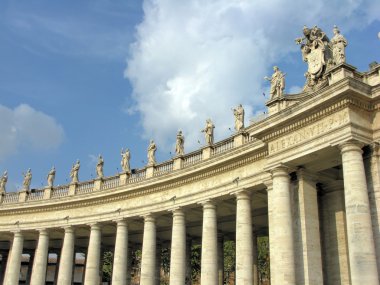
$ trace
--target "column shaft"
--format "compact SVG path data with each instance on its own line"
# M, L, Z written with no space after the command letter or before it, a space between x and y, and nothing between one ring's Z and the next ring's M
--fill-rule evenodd
M201 285L218 285L218 266L217 233L217 224L216 207L212 202L207 202L203 204L203 214L202 237L201 264Z
M127 275L128 269L127 271L128 261L128 226L126 220L118 220L117 223L117 229L115 246L114 255L114 260L112 276L112 285L127 285Z
M8 259L6 271L4 280L4 284L18 284L19 282L19 277L21 265L21 259L22 255L24 238L22 233L20 232L15 232L9 257Z
M170 269L170 285L181 285L185 284L186 274L186 232L185 215L181 209L176 209L173 213L172 241L171 246Z
M368 193L361 147L355 143L347 142L340 146L342 157L344 184L346 214L347 226L347 231L351 279L352 285L369 284L378 285L379 283L373 235Z
M46 280L46 273L48 257L49 241L49 234L47 230L46 229L42 229L39 233L39 238L37 248L35 254L31 278L31 285L44 285Z
M156 226L155 219L152 215L148 215L144 217L144 229L142 251L141 269L140 284L143 285L155 285L156 279Z
M100 280L99 272L100 268L101 242L101 227L96 223L91 225L91 230L89 244L88 249L88 253L86 267L84 285L95 285L99 284Z
M291 203L290 190L290 185L289 176L285 167L278 167L272 171L273 189L268 191L268 211L270 247L270 253L271 285L295 285L295 270L294 247L294 240Z
M297 174L299 180L298 185L298 203L300 227L298 230L301 238L300 243L300 258L302 261L303 268L299 268L300 272L298 275L300 278L297 283L301 283L306 285L313 284L323 284L322 260L321 253L320 232L317 193L316 182L310 177L306 173L304 169L300 169Z
M236 224L236 285L248 285L253 284L253 249L252 230L251 197L245 190L241 192L237 193Z
M63 245L61 252L61 256L59 266L58 272L58 276L57 285L71 285L72 281L73 271L74 249L75 237L74 229L71 227L66 227L64 236Z

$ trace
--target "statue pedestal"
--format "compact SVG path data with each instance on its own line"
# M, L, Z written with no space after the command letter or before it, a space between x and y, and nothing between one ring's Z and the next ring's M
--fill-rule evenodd
M45 186L44 192L43 199L50 199L51 197L52 192L53 188L51 186L47 186L46 188Z
M211 156L213 147L211 146L213 145L210 145L206 146L206 147L202 149L202 160L209 159Z
M27 198L28 194L29 196L29 191L24 189L20 191L19 194L19 202L25 202Z
M173 164L173 170L175 170L182 169L183 165L183 157L181 154L180 156L176 156L174 159Z
M103 182L103 178L97 178L94 182L94 191L98 191L101 190Z
M73 182L75 183L71 183L69 186L69 190L68 195L71 196L75 195L76 194L77 182Z
M341 63L341 64L334 66L330 68L326 71L326 77L327 75L329 85L333 84L347 77L349 77L353 78L356 71L355 67L346 63Z
M120 172L119 179L119 185L125 185L127 184L128 176L129 178L129 173L125 172L121 173Z
M154 166L152 163L151 165L147 165L146 170L146 178L150 178L154 176Z
M234 138L234 147L238 147L244 144L245 138L246 138L248 134L244 132L241 132L237 134Z

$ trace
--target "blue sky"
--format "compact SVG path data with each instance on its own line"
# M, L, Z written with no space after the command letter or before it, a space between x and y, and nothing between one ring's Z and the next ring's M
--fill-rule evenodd
M380 61L380 41L377 37L380 27L380 1L292 1L243 1L239 0L197 1L154 0L138 1L75 0L61 1L36 0L32 1L14 1L0 0L0 7L0 161L0 173L7 169L9 173L8 191L14 191L22 182L22 173L30 167L33 173L32 187L38 188L45 184L45 176L53 164L57 169L56 185L66 183L71 166L77 158L81 160L80 180L88 180L95 175L95 157L101 153L105 160L105 175L115 175L120 167L120 149L129 147L132 155L131 163L133 168L142 167L146 161L146 151L150 137L157 141L159 162L170 158L177 130L182 129L186 137L186 150L190 151L199 147L198 140L204 141L200 131L209 116L216 124L216 139L228 137L233 124L231 108L242 102L247 114L246 123L252 117L265 111L265 99L261 94L268 91L269 86L263 77L271 74L273 65L278 65L287 75L287 93L295 92L303 86L306 66L302 61L299 47L294 44L294 38L301 35L303 25L318 25L331 37L333 24L337 24L350 44L347 48L347 61L364 72L371 61Z

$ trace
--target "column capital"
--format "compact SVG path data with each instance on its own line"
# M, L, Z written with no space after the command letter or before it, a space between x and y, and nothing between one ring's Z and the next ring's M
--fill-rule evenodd
M11 231L14 235L14 237L23 237L23 232L19 229Z
M153 222L153 224L156 220L156 216L155 218L154 214L150 213L147 214L142 216L144 220L144 222Z
M119 219L114 219L113 222L114 222L118 225L116 226L122 226L126 227L128 226L128 222L127 219L123 218L117 218Z
M86 225L90 226L91 230L100 231L102 227L100 224L101 223L96 222L92 222L94 223L90 223Z
M65 233L74 233L75 231L74 227L71 225L67 225L62 227L64 229Z
M349 151L356 151L362 153L363 153L362 148L364 145L363 143L355 140L351 140L342 143L338 145L338 147L340 150L342 154Z
M215 202L209 199L201 202L198 203L203 206L203 209L215 209L216 207L216 206Z
M289 177L289 172L288 174L289 169L288 167L284 165L280 165L270 170L271 175L272 173L272 178L279 177Z
M49 236L49 229L44 228L40 228L36 230L40 233L38 234L41 235Z
M232 193L236 196L236 200L251 200L251 197L252 193L247 190L243 189L239 191L238 191L234 193Z
M183 209L180 207L175 207L177 208L173 208L168 211L172 212L174 218L175 215L176 216L183 216L185 215Z
M318 179L318 176L315 174L310 172L306 169L302 167L299 167L296 172L298 180L305 179L311 180L313 182L317 183Z

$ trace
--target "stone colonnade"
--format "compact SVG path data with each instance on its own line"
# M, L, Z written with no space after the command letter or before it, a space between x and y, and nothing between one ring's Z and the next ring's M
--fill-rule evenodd
M271 281L271 285L318 284L346 284L357 285L365 284L378 285L379 283L374 236L366 178L361 146L355 142L347 142L339 146L342 158L344 188L337 192L337 182L327 185L325 195L317 195L317 178L301 168L297 171L296 192L291 186L295 183L290 178L287 167L281 166L271 169L272 180L266 182L268 197L268 211ZM236 268L235 285L258 285L257 271L256 238L253 230L251 190L241 189L234 193L236 202ZM201 285L221 285L218 251L217 203L211 199L201 203L203 214L202 232ZM186 210L174 207L171 211L173 220L172 227L170 275L170 285L182 285L186 282L188 258L186 231ZM140 285L157 285L157 227L154 212L143 216L144 222ZM128 219L119 219L114 222L116 226L116 236L112 285L127 285L129 281L128 258ZM91 229L87 257L84 284L89 285L100 284L101 224L94 223L89 225ZM65 230L59 267L57 285L72 285L75 238L75 226L66 226ZM18 284L24 239L23 231L15 231L13 236L3 284ZM45 278L49 240L49 229L39 229L39 237L32 270L31 285L45 284Z

